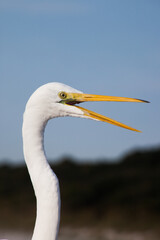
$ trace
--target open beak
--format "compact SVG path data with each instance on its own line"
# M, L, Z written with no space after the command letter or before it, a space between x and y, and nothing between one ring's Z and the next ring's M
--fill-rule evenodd
M77 103L92 101L106 101L125 102L147 102L145 103L149 102L144 100L131 98L119 97L111 96L95 95L91 94L75 93L68 93L67 99L66 103L72 105L76 104ZM138 132L142 132L138 130L124 124L107 117L94 112L87 109L83 108L79 106L75 106L75 107L81 109L79 110L83 111L85 117L86 116L88 118L105 122L121 127L134 131Z

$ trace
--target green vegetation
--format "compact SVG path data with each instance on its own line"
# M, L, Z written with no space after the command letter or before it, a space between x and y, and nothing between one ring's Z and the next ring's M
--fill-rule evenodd
M116 163L108 163L104 162L91 164L79 164L70 159L64 159L59 163L51 165L59 179L60 183L62 204L61 215L61 225L112 227L119 229L126 229L131 230L138 229L142 230L149 229L155 230L159 228L160 222L160 149L157 150L136 152L127 156L122 160ZM32 228L35 220L35 213L36 209L34 193L27 170L25 166L13 167L4 165L0 167L0 228L6 228L10 227L15 228L28 229Z

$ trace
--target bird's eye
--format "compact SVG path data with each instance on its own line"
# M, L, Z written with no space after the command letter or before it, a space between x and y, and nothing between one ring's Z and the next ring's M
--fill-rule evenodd
M63 92L61 92L60 91L59 96L61 99L66 99L67 97L67 93Z

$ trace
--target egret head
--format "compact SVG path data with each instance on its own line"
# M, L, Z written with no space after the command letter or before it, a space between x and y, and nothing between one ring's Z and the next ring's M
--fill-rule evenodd
M118 97L87 94L85 94L71 87L61 83L53 82L54 83L49 83L42 86L35 91L30 98L26 106L26 110L32 109L32 110L40 112L43 115L47 116L47 119L55 118L56 117L69 116L85 118L92 119L109 123L113 124L117 126L129 129L135 131L140 131L126 125L104 116L89 110L76 105L77 104L88 101L110 101L133 102L148 102L143 100L131 98Z

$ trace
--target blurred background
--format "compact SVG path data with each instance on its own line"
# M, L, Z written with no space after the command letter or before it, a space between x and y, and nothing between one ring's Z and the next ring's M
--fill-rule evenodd
M13 233L26 233L26 240L30 235L34 224L35 214L35 198L23 158L21 129L25 105L30 95L40 86L48 82L56 81L64 83L87 93L140 98L150 101L150 104L128 103L89 103L83 104L88 108L129 125L142 131L143 133L134 133L108 124L87 120L68 118L56 119L48 123L45 133L45 147L49 161L60 180L62 200L62 216L60 234L60 239L77 239L124 239L159 239L160 207L160 146L160 113L159 109L160 75L160 2L156 0L137 0L133 1L121 0L82 1L20 0L0 0L0 77L1 81L0 96L0 109L1 113L0 126L0 238L19 239Z

